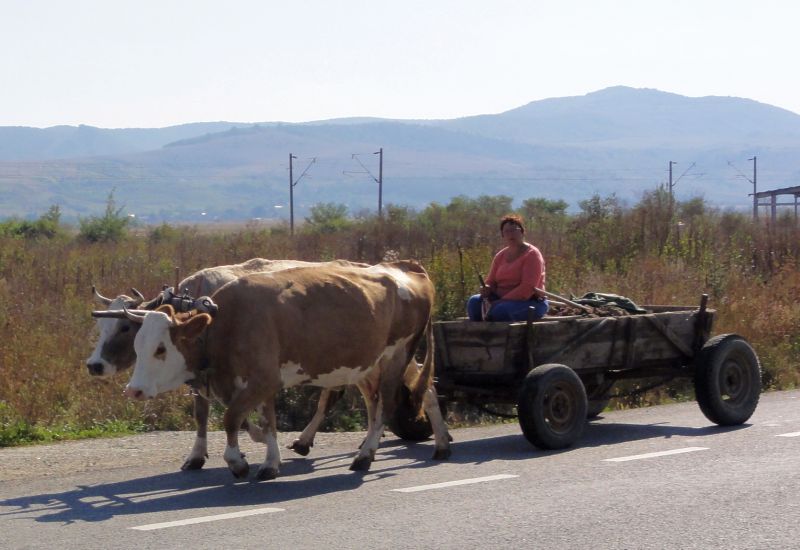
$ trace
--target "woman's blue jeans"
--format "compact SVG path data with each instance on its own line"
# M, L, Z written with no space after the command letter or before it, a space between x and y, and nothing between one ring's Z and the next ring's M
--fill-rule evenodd
M533 307L534 311L531 314L531 319L538 319L544 316L547 312L549 308L549 303L545 300L531 300L527 301L507 300L494 300L488 313L486 321L528 321L529 308ZM475 321L482 321L481 316L482 300L479 293L470 297L467 302L467 313L470 320Z

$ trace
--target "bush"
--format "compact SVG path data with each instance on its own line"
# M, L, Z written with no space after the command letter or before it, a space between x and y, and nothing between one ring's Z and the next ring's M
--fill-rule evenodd
M112 190L107 199L106 210L102 217L93 216L85 219L79 219L79 237L88 242L118 242L126 236L130 218L121 214L124 207L116 208Z
M320 203L311 207L310 212L310 217L306 217L306 221L310 226L311 231L327 234L337 232L348 228L351 224L347 216L347 206L342 204L330 203Z
M0 224L0 236L19 237L28 239L45 238L49 239L63 234L63 230L60 225L60 208L56 205L50 207L48 212L35 221L12 219Z

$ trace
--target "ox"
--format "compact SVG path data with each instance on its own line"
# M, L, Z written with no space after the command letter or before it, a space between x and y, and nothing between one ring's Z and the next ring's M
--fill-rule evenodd
M135 359L133 344L135 335L138 330L138 324L133 324L126 318L105 317L97 320L100 336L91 355L86 361L87 370L94 376L108 376L133 366ZM205 268L180 281L177 291L195 297L211 295L225 284L243 275L259 272L276 271L294 267L327 265L318 263L292 260L271 260L260 258L254 258L242 263ZM120 295L113 299L104 297L93 288L95 300L110 310L121 310L125 308L154 309L163 303L161 296L146 303L143 294L133 289L135 297ZM337 260L330 263L366 267L368 265Z
M131 321L143 323L135 338L136 364L125 394L132 399L146 399L198 380L227 407L223 420L227 441L224 457L235 478L246 477L250 469L238 446L238 428L251 411L257 410L266 433L267 455L256 476L261 480L276 478L280 462L274 406L275 395L283 387L310 385L328 388L356 384L366 401L368 417L368 433L350 469L368 471L377 449L385 420L393 415L403 383L409 387L415 410L424 407L435 433L435 460L449 457L449 437L433 389L433 346L430 322L434 288L424 269L418 263L402 261L361 268L343 265L330 265L314 268L300 267L277 272L249 274L225 285L212 296L220 311L215 318L203 313L175 314L169 305L150 313L126 312ZM420 340L427 330L429 344L423 369L406 369Z
M135 362L134 339L140 325L118 315L103 316L103 312L95 314L100 336L90 357L85 362L90 375L104 377L132 367ZM243 275L259 272L275 271L295 267L314 267L322 265L347 265L366 268L367 264L342 261L323 263L289 260L271 260L260 258L254 258L242 263L205 268L187 277L178 284L178 291L193 296L205 296L210 295L225 284ZM192 450L181 469L198 469L203 467L207 453L207 430L209 401L196 393L194 403L194 416L197 427L197 437ZM335 402L338 394L327 389L322 391L315 414L302 432L289 448L304 456L308 454L313 444L315 436L324 419L326 410ZM132 289L135 296L120 295L112 299L103 296L93 288L94 297L97 302L108 307L108 311L120 311L124 309L154 309L165 302L162 295L148 302L137 289ZM245 421L244 426L254 441L265 442L263 434L257 427Z

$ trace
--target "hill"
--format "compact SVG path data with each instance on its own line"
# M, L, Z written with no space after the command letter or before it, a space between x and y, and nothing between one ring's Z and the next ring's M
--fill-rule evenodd
M377 184L352 157L353 153L377 177L376 150L384 148L384 202L421 207L433 201L445 202L455 195L508 194L520 200L535 196L567 200L572 206L596 193L635 201L641 193L667 181L668 161L676 161L674 176L678 198L701 195L716 206L748 208L751 186L741 175L751 170L748 158L758 155L760 190L798 184L800 172L800 115L747 99L724 97L691 98L655 90L614 87L582 96L541 100L503 113L445 120L344 119L303 123L200 123L160 129L31 128L0 128L0 216L41 214L50 204L59 204L67 216L100 213L110 190L128 211L152 221L288 217L288 155L294 153L295 178L315 159L295 190L296 215L303 215L311 205L321 202L346 203L352 212L377 208Z

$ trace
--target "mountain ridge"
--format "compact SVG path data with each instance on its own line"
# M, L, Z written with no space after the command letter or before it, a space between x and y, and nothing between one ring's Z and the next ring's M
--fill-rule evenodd
M689 166L696 165L676 187L677 196L700 195L719 207L748 207L750 187L729 164L759 155L759 180L772 189L796 184L800 170L800 114L747 99L718 96L691 98L657 90L617 86L579 96L535 101L501 113L448 119L405 120L359 117L297 123L270 122L250 123L193 123L159 129L101 129L90 127L55 127L53 142L31 139L28 144L17 135L17 149L5 147L15 132L0 126L0 216L33 216L58 203L68 217L102 211L107 193L114 189L119 203L147 220L195 220L198 212L214 212L217 218L286 217L288 193L288 154L299 156L296 167L316 159L296 194L296 214L301 214L317 201L346 203L352 212L375 208L374 181L351 157L355 154L377 174L377 148L384 148L384 202L421 207L433 201L444 202L455 195L506 194L520 200L534 196L566 200L572 204L596 194L615 194L628 201L667 181L666 163L678 161L676 178ZM181 198L180 204L166 207L161 199L166 191ZM81 152L75 157L48 158L48 153ZM111 151L91 155L86 151ZM69 145L70 135L79 141Z

